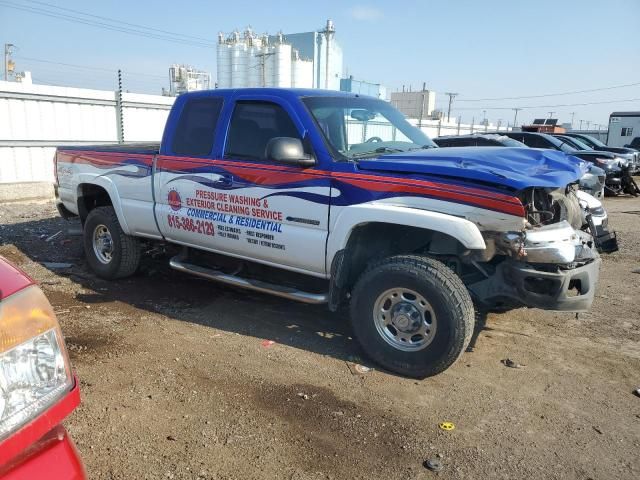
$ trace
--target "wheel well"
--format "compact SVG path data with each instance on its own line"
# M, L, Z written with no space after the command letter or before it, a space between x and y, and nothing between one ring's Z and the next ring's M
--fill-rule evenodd
M352 232L345 249L343 267L347 270L342 273L342 286L350 289L371 261L394 255L411 254L460 256L467 250L458 240L451 236L438 231L412 226L375 222L356 227Z
M83 225L90 211L98 207L105 206L109 206L113 205L108 192L103 187L92 184L82 184L78 186L78 212Z

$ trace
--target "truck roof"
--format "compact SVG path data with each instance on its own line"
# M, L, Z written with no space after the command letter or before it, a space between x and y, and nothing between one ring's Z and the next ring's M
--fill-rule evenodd
M332 90L316 89L290 88L279 88L259 87L257 88L215 89L209 90L204 90L184 93L179 97L190 97L209 96L214 95L227 97L235 94L258 95L270 95L284 97L305 97L309 96L318 97L354 97L376 98L355 93Z

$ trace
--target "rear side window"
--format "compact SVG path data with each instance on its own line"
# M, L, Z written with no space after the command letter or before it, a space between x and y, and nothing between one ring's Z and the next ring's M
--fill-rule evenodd
M494 140L480 137L476 139L476 146L488 147L489 146L500 146L500 144Z
M187 102L182 111L175 131L172 148L173 154L196 156L205 156L210 154L212 150L214 138L214 134L222 107L223 99L211 97L205 98L194 99Z
M552 145L542 137L534 135L525 135L521 141L530 147L535 148L553 148L553 145Z
M295 125L289 115L280 105L268 102L246 101L241 101L236 104L230 123L225 153L225 157L232 158L258 160L266 160L265 152L268 141L275 137L290 137L302 139Z

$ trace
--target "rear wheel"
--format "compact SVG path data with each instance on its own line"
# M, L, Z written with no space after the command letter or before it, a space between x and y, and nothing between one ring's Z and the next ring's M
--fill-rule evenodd
M356 337L364 350L373 360L391 371L412 377L422 378L440 373L453 364L460 356L470 341L474 325L474 313L473 304L467 289L458 276L440 262L423 256L394 256L375 263L360 277L353 291L351 306L351 322Z
M129 276L136 272L140 262L141 251L138 239L125 234L120 225L113 207L98 207L90 212L84 224L84 245L85 255L92 270L100 277L106 279L115 279Z

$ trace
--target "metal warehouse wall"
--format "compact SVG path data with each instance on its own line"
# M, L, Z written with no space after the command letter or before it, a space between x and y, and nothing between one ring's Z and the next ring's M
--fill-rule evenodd
M54 180L52 160L55 146L100 143L117 143L119 133L117 92L42 85L34 85L0 81L0 201L39 196L38 192L47 191ZM174 98L150 95L123 93L122 102L124 141L160 141L165 121ZM17 188L17 183L28 183Z

